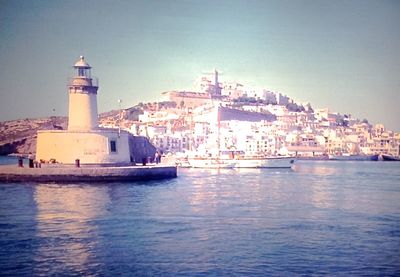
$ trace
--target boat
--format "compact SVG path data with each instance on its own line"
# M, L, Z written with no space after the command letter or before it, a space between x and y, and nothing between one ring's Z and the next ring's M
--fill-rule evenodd
M400 157L398 157L386 154L381 154L380 156L380 160L385 161L400 161Z
M199 155L186 158L190 167L197 168L291 168L295 161L295 157L285 156L278 156L246 155L244 151L228 150L224 150L226 151L221 151L217 157L209 156L203 156Z
M192 157L187 159L189 166L189 167L196 168L216 168L220 169L225 168L234 168L236 164L236 162L232 160L228 160L224 159L209 157Z
M252 157L244 158L239 158L234 161L236 161L235 168L291 168L295 162L295 158L291 157L281 156L277 156L273 157L260 157L250 158Z
M342 161L377 161L378 159L378 155L354 155L344 154L342 155L329 155L328 158L329 160Z
M221 151L221 157L230 160L235 161L235 168L291 168L295 161L295 158L290 156L276 156L254 155L248 155L243 151L231 150Z
M370 156L371 160L372 161L378 161L379 159L379 155L372 155Z

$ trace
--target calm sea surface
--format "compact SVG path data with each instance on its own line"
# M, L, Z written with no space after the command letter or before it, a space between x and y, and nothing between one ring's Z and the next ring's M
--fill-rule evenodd
M180 169L178 179L159 181L129 183L95 184L78 183L69 185L24 183L0 184L0 275L20 276L77 275L93 276L148 275L172 276L181 275L289 275L400 275L400 162L355 162L299 161L293 170L206 170ZM0 163L11 162L3 158Z

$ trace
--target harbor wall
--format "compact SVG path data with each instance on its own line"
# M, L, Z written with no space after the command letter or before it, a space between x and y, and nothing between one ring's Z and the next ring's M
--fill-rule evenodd
M23 168L15 166L0 166L0 182L55 182L60 183L83 182L121 182L143 180L152 180L172 178L177 178L177 167L175 166L162 165L156 166L155 165L149 166L93 167L85 167L77 168L70 166L57 166L53 166L38 168Z

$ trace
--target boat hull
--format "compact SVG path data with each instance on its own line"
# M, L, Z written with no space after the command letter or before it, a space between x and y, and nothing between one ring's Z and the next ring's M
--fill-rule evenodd
M250 158L228 159L220 159L204 158L188 159L189 166L195 168L291 168L296 160L292 157L268 157L266 158Z
M377 161L378 159L378 155L344 155L342 156L329 156L329 160L340 161Z
M248 159L237 159L236 161L235 168L290 168L294 165L295 159L291 157L272 157L270 158Z
M400 158L398 157L393 156L384 154L382 154L381 157L382 157L382 161L400 161Z
M215 159L207 158L195 158L193 159L188 159L188 161L189 167L196 168L234 168L235 164L235 162L228 160Z

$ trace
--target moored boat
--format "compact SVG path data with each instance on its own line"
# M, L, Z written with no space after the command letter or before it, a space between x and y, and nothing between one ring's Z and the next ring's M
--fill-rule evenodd
M242 151L233 151L229 150L227 151L221 151L217 157L207 156L200 156L188 157L187 159L189 167L198 168L291 168L295 161L295 157L283 156L263 156L247 155Z
M187 161L188 161L189 167L198 168L234 168L235 164L235 161L223 159L208 157L194 157L192 158L188 158Z
M385 154L381 154L380 156L382 161L400 161L400 157L398 157L390 155Z
M329 160L346 161L377 161L378 159L378 155L329 155L328 158Z
M247 157L239 158L235 159L235 168L291 168L295 162L295 158L291 157L281 156L277 156L273 157Z

